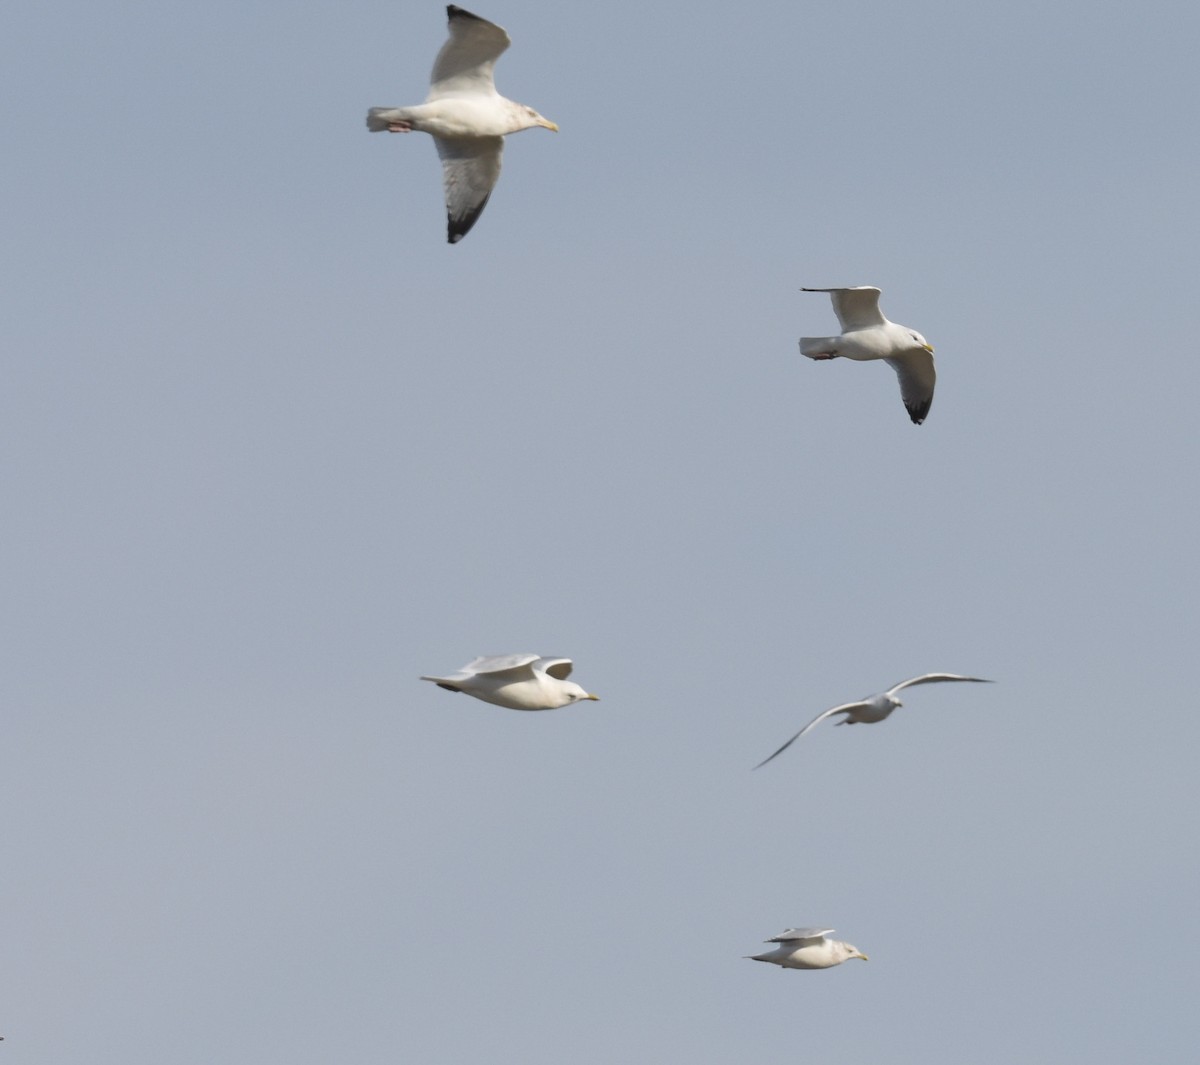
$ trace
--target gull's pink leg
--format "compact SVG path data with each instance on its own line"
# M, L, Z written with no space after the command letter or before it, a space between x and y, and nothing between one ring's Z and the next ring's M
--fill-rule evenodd
M404 133L411 132L413 128L409 122L402 120L388 124L387 131L395 133Z
M822 353L816 354L809 355L810 358L819 361L831 360L840 357L835 353Z

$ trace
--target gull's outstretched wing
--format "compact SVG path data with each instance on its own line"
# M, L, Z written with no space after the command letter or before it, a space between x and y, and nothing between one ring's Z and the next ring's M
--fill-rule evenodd
M930 673L903 681L889 689L885 694L891 696L908 687L930 683L954 681L992 683L992 681L982 678L944 673Z
M573 666L572 660L568 658L548 658L540 658L535 664L535 668L558 680L566 680L572 672Z
M443 167L444 187L448 221L448 242L453 244L462 239L479 218L499 177L502 163L503 137L497 136L456 139L433 137Z
M926 350L918 350L885 360L897 373L903 402L913 423L920 425L929 413L933 398L936 376L933 354Z
M824 720L835 714L842 713L850 713L856 709L870 706L866 701L856 701L824 711L792 737L772 754L753 768L758 769L775 758L811 729Z
M432 71L429 101L453 95L495 94L493 73L495 61L511 44L510 38L504 29L454 5L447 6L450 36L438 54Z
M843 332L886 324L886 319L879 310L878 302L881 290L872 286L857 286L837 288L802 288L801 291L814 292L828 292L831 296L834 310L842 327Z
M770 943L788 943L798 941L816 941L833 932L833 928L818 928L804 927L802 928L789 928L779 935L763 941Z

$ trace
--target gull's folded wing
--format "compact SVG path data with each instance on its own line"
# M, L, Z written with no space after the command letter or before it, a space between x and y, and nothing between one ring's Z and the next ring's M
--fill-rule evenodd
M833 928L802 927L804 928L789 928L779 935L763 941L773 943L788 943L806 941L816 941L833 932Z

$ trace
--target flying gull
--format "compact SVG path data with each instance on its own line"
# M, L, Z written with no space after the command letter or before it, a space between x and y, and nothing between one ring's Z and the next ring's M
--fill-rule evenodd
M577 684L567 679L573 668L572 660L565 658L548 658L533 654L510 654L479 657L448 677L423 676L419 679L430 681L449 691L465 693L486 702L512 709L531 711L554 709L583 700L599 700L598 696L590 694Z
M899 377L902 400L913 423L920 425L928 414L932 402L936 377L932 346L918 332L887 320L879 310L880 289L869 286L840 288L802 288L801 292L830 292L834 309L843 331L838 337L800 338L801 354L816 360L828 360L843 356L856 361L885 360Z
M833 715L842 714L846 716L836 724L876 723L884 720L898 707L903 705L895 694L908 687L930 683L956 681L992 683L987 679L944 673L928 673L899 683L886 691L860 701L843 704L827 710L820 714L772 754L757 765L756 769L770 762L816 725Z
M794 969L823 969L838 965L851 958L868 959L866 955L850 944L825 938L835 929L803 927L790 929L764 942L779 944L776 949L762 954L747 957L751 960L756 960Z
M432 134L443 168L449 243L457 243L473 227L483 210L500 174L504 135L537 126L556 131L559 127L531 108L498 95L493 78L494 61L511 45L506 30L454 5L447 6L450 36L435 59L429 94L424 104L407 107L374 107L368 111L367 126L371 132L427 132Z

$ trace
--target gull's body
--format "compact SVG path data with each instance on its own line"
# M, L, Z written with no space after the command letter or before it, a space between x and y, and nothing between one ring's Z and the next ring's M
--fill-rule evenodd
M590 694L577 684L567 679L573 668L572 660L564 658L544 658L535 654L511 654L479 657L450 676L423 676L419 679L430 681L449 691L465 693L486 702L515 710L534 711L558 708L583 700L598 700L598 696Z
M451 4L447 9L450 34L434 64L429 95L424 104L394 108L374 107L368 111L367 126L370 131L406 132L421 131L432 134L443 167L449 243L456 243L470 230L481 213L500 175L504 135L539 126L556 131L558 127L529 107L504 98L496 91L493 75L494 62L512 43L504 29Z
M800 353L815 360L827 360L842 357L857 361L885 360L893 369L899 378L902 400L913 422L921 425L931 406L936 379L932 347L921 334L886 319L878 308L880 289L869 286L842 288L804 288L800 291L829 293L843 333L836 337L805 337L800 340Z
M903 705L896 695L905 688L922 684L952 681L986 683L992 682L981 678L944 673L930 673L903 681L884 692L873 695L866 699L836 706L821 713L755 768L759 768L771 761L817 725L828 718L839 714L845 716L837 724L876 723L884 720L897 708Z
M762 954L747 957L751 960L756 960L794 969L821 969L836 966L851 958L869 959L852 944L826 938L834 929L807 928L792 928L764 942L779 944L776 949Z

